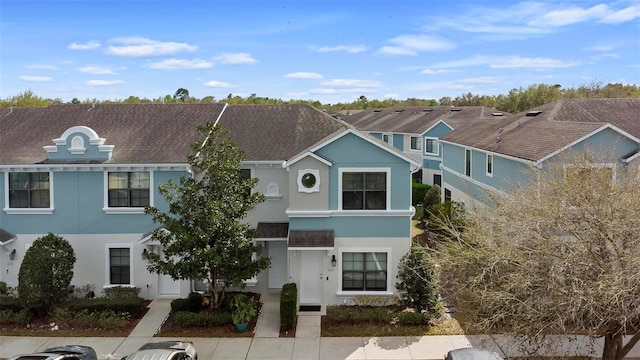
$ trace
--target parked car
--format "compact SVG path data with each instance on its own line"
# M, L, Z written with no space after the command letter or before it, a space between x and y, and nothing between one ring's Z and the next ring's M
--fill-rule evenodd
M94 349L88 346L74 345L66 345L45 349L37 353L23 354L14 356L9 360L97 360L97 355Z
M492 351L482 349L466 348L462 348L449 351L445 356L445 360L504 360L498 354Z
M162 341L158 342L147 343L142 346L135 352L128 356L123 357L121 360L198 360L196 349L191 341Z

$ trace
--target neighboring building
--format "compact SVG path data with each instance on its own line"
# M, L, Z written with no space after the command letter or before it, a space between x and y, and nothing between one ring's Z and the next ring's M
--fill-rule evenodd
M417 174L421 182L430 185L436 184L441 185L442 174L440 167L442 160L442 146L439 142L440 138L455 129L471 127L477 120L499 118L506 114L495 109L482 106L452 107L448 106L435 106L433 107L411 107L364 110L351 115L343 115L341 118L358 129L378 138L397 148L406 155L422 164L421 172Z
M152 205L166 211L167 204L158 192L159 184L191 175L186 159L191 152L190 145L198 139L197 125L210 121L228 129L247 157L242 167L246 174L260 179L254 190L265 194L267 200L250 212L246 221L257 228L264 255L272 259L272 266L247 282L248 290L260 292L281 288L285 282L298 283L301 304L335 304L360 294L392 296L399 259L410 248L412 215L410 177L421 165L376 139L361 133L345 123L306 105L283 105L227 106L223 104L140 104L136 105L66 105L43 108L0 109L0 225L0 279L15 287L21 261L25 252L35 239L51 232L66 238L74 248L77 258L72 284L79 286L94 283L98 292L104 287L120 285L141 287L141 296L148 298L185 296L202 285L192 281L176 281L147 271L143 251L162 252L161 246L148 235L158 226L143 212L144 206Z
M611 168L613 177L628 166L637 166L640 147L640 99L563 99L511 116L500 119L476 121L473 126L458 129L440 138L443 148L443 196L445 200L461 201L470 206L483 203L486 190L497 190L507 192L513 187L527 180L532 167L544 170L548 163L571 151L576 152L593 151L601 157L594 165Z

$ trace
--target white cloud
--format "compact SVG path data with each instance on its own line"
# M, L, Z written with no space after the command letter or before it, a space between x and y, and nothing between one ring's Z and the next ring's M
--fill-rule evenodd
M98 74L106 74L113 75L117 74L110 69L111 68L100 66L87 66L79 68L79 71L83 73Z
M545 14L540 18L535 20L535 24L538 26L563 26L586 21L593 19L599 19L605 17L609 12L608 5L600 4L587 9L575 6L573 6L560 10L551 11Z
M468 67L484 65L489 64L494 58L487 56L476 55L472 57L465 59L443 62L439 63L432 66L434 68L440 69L441 68L451 68Z
M197 50L197 46L186 44L188 43L166 42L162 42L140 37L131 37L129 38L113 38L110 42L116 44L108 46L107 53L112 55L130 57L148 57L169 55L187 51L188 52Z
M20 79L24 81L31 82L49 82L53 80L53 78L52 77L40 76L21 76Z
M149 64L148 67L152 69L162 69L166 70L185 69L207 69L212 67L215 65L211 62L199 59L190 60L182 59L168 59L162 61Z
M371 80L346 79L332 79L322 83L322 85L333 87L352 87L369 88L373 88L380 87L381 83L377 81Z
M364 45L339 45L331 47L329 46L318 47L314 47L315 50L319 52L337 52L358 53L363 52L367 50L368 48Z
M214 59L224 64L234 65L249 64L253 64L258 61L252 57L250 53L223 53L218 56Z
M613 11L601 19L600 21L604 23L621 23L631 21L635 19L640 18L640 5L633 5L626 8L617 11Z
M460 82L465 83L486 84L497 83L498 81L496 78L487 76L483 76L485 77L478 77L462 79L458 80Z
M385 46L379 49L377 53L387 55L415 55L419 52L425 51L430 52L446 51L455 48L455 45L449 41L438 37L427 35L401 35L387 41L393 44L393 46Z
M204 84L205 86L212 87L223 88L227 88L231 87L231 84L224 82L212 80L205 83Z
M356 93L358 94L375 92L375 90L370 88L361 88L355 87L357 88L315 88L310 90L309 93L314 94L324 95L339 94L351 94Z
M85 43L78 43L74 42L69 45L68 44L68 49L73 50L90 50L99 48L101 45L101 43L97 41L93 40L94 41L89 41Z
M388 93L390 94L386 94L382 97L384 97L384 99L399 99L400 97L400 95L395 93Z
M595 45L597 46L593 46L585 48L584 50L588 51L603 52L608 52L614 50L614 47L610 45Z
M452 72L450 71L452 70L440 69L425 69L419 72L422 74L431 75L433 75Z
M567 68L579 65L581 63L575 62L569 62L548 58L542 58L540 57L534 58L515 56L511 56L507 57L502 57L494 59L489 66L495 68L533 68L537 69L562 68Z
M50 65L29 65L24 67L28 68L26 69L45 70L60 70L60 68L56 66Z
M320 74L311 72L296 72L294 73L290 73L285 75L284 78L303 79L321 79L324 77Z
M86 82L86 85L93 86L109 86L122 84L125 82L122 80L90 80Z

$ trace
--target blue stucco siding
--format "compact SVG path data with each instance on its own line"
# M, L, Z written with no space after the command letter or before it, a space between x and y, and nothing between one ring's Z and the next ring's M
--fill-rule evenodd
M429 159L423 159L423 168L428 169L439 170L440 168L441 161L437 160Z
M393 146L402 151L404 150L404 135L402 134L393 134Z
M391 172L391 183L387 185L391 192L391 199L389 208L393 210L407 210L411 205L410 166L408 161L372 143L353 134L347 134L316 151L317 155L332 161L332 165L329 169L329 210L338 210L338 195L339 168L389 168Z
M67 171L63 172L53 172L53 200L54 210L52 214L9 214L0 210L0 228L12 233L44 233L48 232L74 234L146 233L158 226L152 222L151 216L144 214L108 214L103 211L105 191L104 172L100 171ZM173 171L155 171L154 176L154 205L165 212L168 206L157 190L159 183L164 182L171 178L178 182L179 176L187 176L187 172ZM5 189L4 174L1 175L0 185ZM4 190L0 197L3 207L6 203L4 197Z
M369 134L374 137L380 139L382 139L382 133L378 132L370 132Z
M313 218L289 218L289 230L306 230L333 229L335 237L411 237L411 220L409 216L400 217L396 216L373 216L369 217L355 216L333 216L335 217Z

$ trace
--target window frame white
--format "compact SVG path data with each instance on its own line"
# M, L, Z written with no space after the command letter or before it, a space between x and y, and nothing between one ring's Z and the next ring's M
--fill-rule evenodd
M472 177L472 171L473 169L472 164L473 166L472 159L472 149L468 148L465 148L464 165L464 175L470 178Z
M394 142L393 135L393 133L389 132L383 132L381 135L381 137L382 141L388 144L393 146ZM385 140L385 137L387 137L387 140Z
M392 273L393 267L393 257L392 248L388 247L345 247L338 250L337 272L338 288L336 295L341 296L374 295L379 296L393 296L393 291L394 287L392 282L395 278L396 274ZM387 282L385 291L378 290L364 291L355 291L351 290L345 291L342 290L343 286L342 280L343 276L343 267L342 265L343 253L387 253Z
M493 154L487 153L486 156L486 176L491 177L493 177L495 166L494 158Z
M129 243L105 243L105 275L104 288L115 287L119 286L128 287L135 287L134 280L135 279L134 272L134 263L135 265L134 256L134 248L133 244ZM110 249L122 249L127 247L129 250L129 284L111 284L111 266Z
M418 152L422 151L422 143L421 136L409 136L409 147L411 151L415 151ZM411 145L413 145L413 141L415 138L415 142L416 146L415 148Z
M299 169L297 179L298 188L298 192L307 193L312 193L319 192L320 183L321 179L320 178L320 171L317 169ZM307 174L312 174L315 178L315 184L311 187L307 187L303 184L302 179Z
M440 155L439 148L439 139L436 137L425 137L424 140L424 154L427 155L438 156ZM429 153L427 144L429 141L433 141L435 152L430 152Z
M104 189L103 210L106 214L144 214L145 207L109 207L109 173L118 172L125 172L129 173L140 172L145 172L149 173L149 206L154 206L154 195L155 191L154 180L154 171L150 170L139 170L135 169L127 170L123 170L109 169L104 171L103 179L104 179L103 191Z
M338 209L339 212L347 213L368 213L378 211L387 211L391 209L391 167L345 167L338 169ZM355 210L343 210L343 203L342 199L343 191L343 173L375 173L378 172L382 172L386 173L386 209L367 210L365 209Z
M55 208L54 203L54 179L52 171L39 171L36 169L26 171L8 171L4 172L5 194L5 205L3 211L7 214L20 214L35 215L52 214ZM49 177L49 208L10 208L9 190L10 186L9 174L13 173L48 173Z

